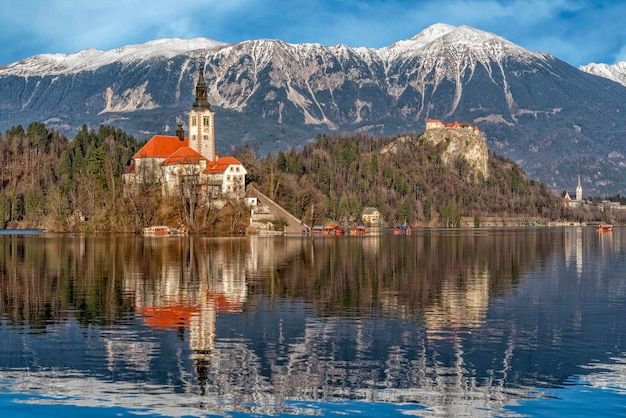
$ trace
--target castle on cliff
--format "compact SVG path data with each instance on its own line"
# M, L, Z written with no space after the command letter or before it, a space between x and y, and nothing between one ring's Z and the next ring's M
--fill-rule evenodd
M484 133L480 131L478 127L467 123L456 122L444 124L441 120L433 119L426 120L426 128L422 136L425 140L436 145L445 142L445 148L442 154L442 163L449 165L460 159L465 160L469 165L470 169L467 175L473 177L479 181L481 181L489 177L489 165L488 161L489 153Z
M461 123L456 121L451 123L444 124L441 120L433 119L428 119L426 122L426 130L444 128L457 128L466 129L472 131L476 134L480 133L479 128L468 123Z

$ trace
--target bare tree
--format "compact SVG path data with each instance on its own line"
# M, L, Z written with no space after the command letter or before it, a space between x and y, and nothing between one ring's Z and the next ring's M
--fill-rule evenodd
M178 189L178 193L181 200L184 218L184 222L192 228L197 229L196 216L198 209L204 202L203 187L200 174L200 166L193 164L181 164L177 169Z

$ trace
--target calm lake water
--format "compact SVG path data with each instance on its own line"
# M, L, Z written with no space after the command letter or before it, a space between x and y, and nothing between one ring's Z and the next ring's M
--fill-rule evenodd
M591 227L512 230L414 230L411 236L237 238L221 239L198 237L147 238L129 235L0 234L0 410L4 416L207 416L252 417L275 416L504 416L626 416L626 228L600 235Z

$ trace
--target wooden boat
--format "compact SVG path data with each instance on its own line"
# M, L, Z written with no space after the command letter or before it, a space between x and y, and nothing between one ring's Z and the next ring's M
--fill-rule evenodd
M408 225L397 225L394 230L394 234L399 235L410 235L411 233L411 227Z
M344 235L345 233L344 229L339 226L335 225L331 225L333 226L314 226L312 230L312 234L315 235L326 235L335 236Z
M601 224L597 226L596 231L599 232L613 232L614 227L610 224Z
M342 228L338 226L334 226L336 227L332 228L330 235L343 235L345 234L345 230Z
M320 225L316 225L312 227L311 232L312 235L323 235L324 229L324 227Z
M362 226L355 226L350 229L350 235L364 235L368 233L368 231L366 227Z

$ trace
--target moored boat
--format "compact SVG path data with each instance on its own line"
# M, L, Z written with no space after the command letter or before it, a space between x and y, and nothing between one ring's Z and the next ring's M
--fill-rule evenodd
M311 230L311 234L314 235L324 235L324 226L319 225L315 225Z
M170 235L170 230L168 226L165 226L161 225L159 226L153 226L147 227L143 229L143 235L148 236L165 236Z
M614 227L610 224L601 224L596 227L597 232L613 232Z
M344 229L337 225L333 225L329 226L314 226L311 233L314 235L326 235L335 236L344 235L345 233Z
M350 235L364 235L368 233L368 231L366 227L362 226L355 226L350 229Z
M408 225L397 225L394 230L394 234L399 235L410 235L411 233L411 227Z

